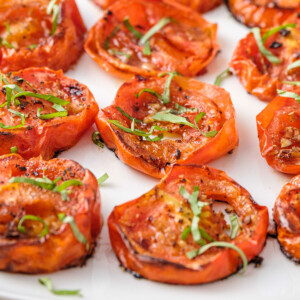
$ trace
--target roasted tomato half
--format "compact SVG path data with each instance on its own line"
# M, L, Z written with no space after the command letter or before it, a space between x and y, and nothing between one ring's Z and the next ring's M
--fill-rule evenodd
M158 281L175 284L198 284L214 281L228 276L236 272L243 265L241 257L243 257L244 266L262 251L266 239L268 224L268 211L266 207L257 205L253 200L248 192L223 172L209 167L196 165L175 165L167 176L155 187L150 191L137 199L115 207L108 220L110 238L113 249L121 263L124 267L148 279ZM225 211L230 212L231 226L226 222L224 213L215 208L217 200L230 205ZM241 255L238 251L242 251Z
M267 106L257 117L257 122L258 134L262 156L266 159L269 165L275 169L282 172L292 174L300 174L300 104L293 98L289 98L278 96L270 103ZM300 96L300 88L297 88L293 93Z
M175 0L175 1L184 5L190 7L195 10L196 10L200 13L204 13L208 11L213 9L218 6L222 3L222 0L212 0L208 1L202 0ZM109 6L117 1L118 0L93 0L95 3L104 9L105 9Z
M277 89L291 89L292 87L288 82L300 81L300 68L297 66L292 67L292 64L299 60L300 32L300 19L291 18L288 23L284 25L287 28L278 29L282 27L260 30L261 41L265 50L259 48L257 39L253 33L249 33L246 37L240 41L231 59L230 66L234 71L247 91L264 101L272 101L277 95ZM261 51L269 51L268 57ZM269 35L273 30L274 34Z
M101 228L100 203L100 198L97 181L92 173L73 161L64 159L54 159L46 162L38 158L25 160L16 154L0 156L0 269L11 272L36 273L53 272L65 268L76 266L81 266L92 253L96 244L96 240Z
M40 155L45 159L49 159L53 157L55 153L70 148L78 141L81 136L93 123L99 109L92 94L86 86L72 79L65 77L61 71L52 71L46 68L30 68L21 71L3 74L0 83L0 129L0 155L10 153L13 149L25 158L35 157Z
M237 146L238 142L238 135L235 120L235 112L228 92L221 88L195 80L186 78L169 73L162 77L155 77L145 78L138 76L121 86L112 105L100 111L96 123L103 140L110 149L114 151L121 160L132 167L149 175L159 178L163 177L172 164L177 163L185 164L196 163L205 163L215 159L225 154Z
M216 39L217 25L207 22L196 12L189 8L170 0L128 0L115 2L90 31L85 46L85 50L103 69L119 77L130 78L136 74L147 76L156 75L161 72L176 71L185 76L192 77L204 72L207 65L215 56L219 48Z
M276 224L277 230L277 238L280 244L282 250L285 255L290 258L295 262L300 263L300 241L299 237L300 227L300 184L300 176L298 175L292 179L289 183L284 186L279 195L275 203L274 208L274 219Z
M270 28L268 27L278 26L285 22L289 17L299 12L300 12L300 0L224 0L227 6L235 18L239 21L247 26L251 27Z
M54 1L46 0L0 0L0 70L4 72L16 71L30 67L48 67L55 70L63 69L65 71L69 68L71 64L75 63L83 51L84 36L86 29L74 0L58 0Z

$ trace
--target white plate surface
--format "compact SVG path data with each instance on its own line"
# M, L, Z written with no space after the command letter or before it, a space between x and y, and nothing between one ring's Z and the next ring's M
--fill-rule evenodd
M84 267L65 270L49 275L56 289L81 289L85 299L92 300L104 299L109 300L119 299L126 300L146 300L185 299L225 300L232 299L270 299L275 300L279 299L292 300L299 299L300 288L299 281L299 267L285 257L281 252L275 239L268 238L266 247L261 255L264 259L262 266L257 270L251 264L244 275L235 275L215 283L197 286L174 286L136 279L128 273L122 271L110 245L106 221L114 206L136 198L151 189L158 181L130 168L117 159L114 154L107 149L102 150L93 144L91 140L91 135L95 128L91 128L84 136L75 147L61 154L61 157L73 159L92 171L97 177L106 172L111 176L101 189L102 203L102 213L105 221L94 257L90 259ZM266 104L247 94L236 77L231 77L223 82L222 86L230 92L236 110L238 127L240 138L240 145L231 155L227 155L209 165L224 171L248 190L259 204L268 206L272 221L272 210L274 202L281 188L292 177L280 174L270 168L260 154L257 136L255 117L264 108ZM205 15L208 20L219 24L218 39L221 46L221 52L208 67L208 73L198 78L205 82L213 83L216 76L226 68L237 42L248 33L248 29L234 20L223 6ZM84 54L78 63L67 75L76 79L87 85L91 89L101 109L111 104L122 81L104 72L97 64ZM73 299L73 297L58 297L51 294L42 286L38 282L39 276L11 274L0 272L0 299L40 300L63 299ZM97 8L88 0L77 0L80 11L88 28L92 26L102 14L101 10Z

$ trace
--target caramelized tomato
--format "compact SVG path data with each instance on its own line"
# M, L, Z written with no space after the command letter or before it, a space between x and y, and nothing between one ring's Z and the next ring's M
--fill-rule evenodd
M172 71L177 71L181 74L190 77L195 76L204 71L209 62L214 58L219 48L216 41L216 37L217 25L209 23L205 20L196 12L171 0L132 0L128 1L119 1L113 4L105 14L90 31L85 45L85 49L92 59L93 59L105 70L123 78L129 78L136 74L144 76L156 75L161 72ZM164 19L168 23L154 33L145 45L140 44L143 36L154 26ZM125 18L133 28L129 30L124 21ZM145 54L145 49L148 42L149 49L150 53Z
M247 26L251 27L270 28L268 27L278 26L285 22L290 16L294 15L300 11L300 0L224 0L233 15L237 20L243 23Z
M235 273L241 265L241 260L236 251L226 248L211 247L208 251L190 260L187 256L188 252L201 247L195 242L191 233L186 239L182 240L182 233L191 225L193 214L191 207L187 200L183 198L179 191L182 186L191 194L195 186L198 186L200 191L196 200L207 203L202 209L199 220L199 228L206 232L206 236L202 233L203 239L207 239L205 243L209 244L208 235L211 240L227 242L236 246L243 251L249 262L262 251L266 239L268 224L268 211L266 207L260 206L255 203L248 192L223 172L209 167L196 165L175 165L164 179L150 191L137 199L115 207L109 218L108 223L110 238L113 249L122 265L127 269L133 271L147 279L174 284L196 284L214 281ZM232 211L238 216L239 230L234 239L230 237L228 231L228 225L222 212L217 212L214 208L215 201L220 201L230 205Z
M4 74L2 79L9 83L17 87L11 92L17 94L19 89L36 94L51 95L59 98L68 102L63 108L68 116L61 117L55 117L48 119L42 119L38 117L38 110L43 115L57 113L52 102L32 96L24 96L17 98L18 102L12 101L9 110L7 107L7 89L2 86L7 86L3 80L0 84L1 91L0 95L0 155L10 153L12 147L16 147L19 154L26 158L35 157L40 155L45 159L50 159L59 151L65 150L73 146L78 141L81 136L93 123L98 111L98 107L92 94L86 86L72 79L65 77L61 71L54 71L44 68L30 68L22 71ZM16 113L20 113L24 115L25 120L22 126L21 119ZM1 124L5 126L18 127L13 129L7 128L1 128Z
M298 263L300 262L300 247L299 236L300 228L299 224L300 214L300 200L299 196L300 192L300 176L298 175L292 179L289 183L284 186L279 195L275 203L274 210L274 219L276 223L277 227L277 238L280 244L282 250L285 255L294 261Z
M258 134L262 156L266 159L269 165L275 169L282 172L292 174L300 174L300 104L296 102L294 98L285 98L278 96L257 116L257 122ZM298 94L300 89L295 90Z
M149 175L159 178L163 177L172 164L177 163L187 164L194 163L205 163L215 159L225 154L237 146L238 142L238 135L235 122L235 113L231 101L229 93L219 87L179 76L175 76L170 85L170 100L169 104L164 104L155 96L149 93L143 93L137 99L135 95L145 88L155 90L159 95L163 93L168 76L145 78L139 76L121 86L112 105L101 110L95 121L103 140L110 149L114 151L121 160L130 166ZM153 120L155 114L176 110L179 105L185 112L177 112L177 117L182 117L194 125L196 116L200 113L205 113L198 123L198 128L205 133L215 131L217 135L209 137L204 136L198 129L180 124ZM135 128L144 132L149 132L152 126L159 126L164 131L155 130L153 134L157 137L160 133L165 137L158 141L149 141L140 136L126 132L112 124L109 120L116 120L125 127L131 128L131 121L119 111L118 106L129 115L141 121L140 123L135 122Z
M63 69L65 71L69 68L71 64L75 63L83 51L84 36L86 29L74 0L57 0L58 12L56 20L54 22L55 12L51 11L48 15L47 10L50 0L0 0L0 35L1 39L0 48L0 70L4 72L15 71L30 67L48 67L55 70Z
M76 266L81 266L94 250L96 239L101 229L100 198L97 181L92 173L73 161L64 159L55 159L46 161L36 158L26 161L16 154L0 156L0 265L0 269L11 272L38 273L53 272L65 268ZM81 180L81 186L73 186L68 189L68 201L63 201L60 194L28 183L10 183L12 177L22 177L39 180L45 176L50 180L62 177L56 184L60 184L69 180ZM86 243L79 242L70 224L62 222L57 216L63 214L73 219L78 230L86 238ZM24 228L24 233L20 229L20 222L22 218L29 215L40 218L48 225L48 232L42 237L40 236L45 226L40 222L27 219L21 224Z

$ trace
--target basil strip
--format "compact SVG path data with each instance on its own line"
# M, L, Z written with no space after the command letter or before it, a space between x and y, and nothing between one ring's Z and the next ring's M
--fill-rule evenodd
M97 182L98 180L98 184L99 186L105 182L109 177L107 173L106 173L103 175L99 178L98 178Z
M82 297L82 296L80 293L80 289L76 290L55 290L53 287L52 280L46 277L42 277L38 279L39 283L43 285L52 293L56 295L72 295Z
M238 216L235 214L229 216L230 220L231 228L230 237L231 239L235 239L239 231L240 226L239 223Z
M260 28L256 27L254 28L252 28L251 31L253 34L257 44L260 52L270 63L275 64L281 63L281 60L275 56L267 49L265 47L261 37L261 32Z
M0 44L8 48L12 49L16 49L14 46L2 38L0 36Z
M49 16L52 12L52 25L51 34L49 35L53 36L55 33L57 28L58 22L58 17L60 12L59 5L55 4L56 2L56 0L51 0L47 8L47 13Z
M22 128L25 124L25 115L17 111L11 110L13 109L8 109L8 111L12 113L21 118L21 124L14 126L12 126L6 125L1 122L0 123L0 128L7 129L15 129Z
M108 52L111 54L118 56L124 56L128 59L132 58L131 57L131 54L130 54L123 52L120 51L113 48L109 49L108 48Z
M166 75L169 75L168 79L166 81L164 91L162 95L162 100L164 104L168 104L170 101L170 86L172 81L174 77L179 75L180 74L175 71L172 72L164 73L158 76L161 77L162 77Z
M188 108L181 105L176 102L175 105L175 109L168 109L163 111L166 112L174 114L183 114L189 112L196 112L199 110L196 108Z
M283 83L289 85L300 86L300 81L283 81Z
M40 119L47 120L59 117L64 117L68 116L68 111L65 110L56 112L54 113L45 114L41 114L39 113L43 110L40 108L38 108L37 113L37 117Z
M205 230L200 227L199 226L199 230L202 237L206 240L210 242L214 241L214 240ZM191 227L187 227L182 231L181 238L182 240L186 240L186 239L191 232Z
M125 26L136 38L141 39L143 37L142 33L141 33L132 26L129 21L129 17L126 17L123 21L123 22Z
M117 33L120 29L121 28L117 25L113 30L110 35L106 38L103 46L104 49L107 50L109 49L109 45L110 41Z
M35 50L33 49L37 48L38 45L37 44L33 44L28 47L30 50Z
M135 97L138 98L144 93L146 92L151 94L163 102L163 98L162 95L161 95L157 92L152 89L146 88L142 89L138 94L135 94Z
M98 131L95 131L92 135L92 140L94 144L101 148L104 148L104 144L100 134Z
M228 67L227 69L223 71L223 72L218 75L214 83L214 85L219 86L221 85L222 80L226 78L231 75L232 75L232 73Z
M297 60L295 61L289 65L288 64L287 71L287 72L293 69L300 67L300 60Z
M118 106L114 107L126 117L131 120L133 120L137 123L142 123L142 121L132 117L119 107Z
M244 273L247 267L248 263L247 258L243 251L238 247L233 244L226 242L219 241L215 241L203 246L199 249L193 250L189 252L186 254L189 259L192 259L199 255L203 254L204 253L208 250L213 247L216 247L227 248L235 250L240 256L242 258L243 264L242 272Z
M15 146L10 148L10 153L17 153L18 152L18 148Z
M262 42L265 43L268 38L273 35L280 31L280 30L288 28L294 28L298 25L295 23L289 23L291 24L287 24L283 25L273 28L264 34L262 38Z
M55 96L46 94L47 95L34 93L32 92L24 91L16 94L13 98L14 99L24 96L27 97L32 97L40 99L43 99L52 103L62 105L66 105L70 103L71 102L62 99Z
M66 223L70 225L74 235L77 240L81 243L86 245L86 249L88 252L89 248L89 244L88 241L85 236L81 233L75 221L73 216L67 216L63 213L59 213L58 216L59 220L64 223Z
M40 237L42 238L49 232L49 228L47 223L41 218L34 215L24 215L20 220L17 227L18 231L24 234L26 234L26 230L24 226L22 226L23 222L26 220L31 220L39 222L43 224L44 226L43 232L42 230Z
M289 98L294 98L299 104L300 102L300 95L296 93L292 92L285 91L283 90L279 90L278 88L277 92L279 96Z
M64 181L61 185L57 186L53 189L54 192L58 192L59 193L71 186L81 186L83 185L82 181L75 179L69 179L71 180Z

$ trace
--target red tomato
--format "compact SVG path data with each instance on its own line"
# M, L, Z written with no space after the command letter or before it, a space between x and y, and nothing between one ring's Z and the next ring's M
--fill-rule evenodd
M225 2L231 12L236 19L247 26L251 27L270 28L268 27L278 26L285 22L289 17L300 11L300 0L225 0Z
M27 92L32 92L36 94L48 95L52 95L69 102L61 107L67 111L67 116L47 119L39 119L37 112L41 110L40 115L46 115L58 112L53 107L53 102L29 96L17 98L19 104L12 101L9 111L6 104L7 98L7 91L4 87L4 82L0 83L1 92L0 93L0 134L0 155L10 153L12 147L16 147L19 154L26 158L35 157L40 155L45 159L50 159L58 152L68 149L78 142L82 135L93 123L99 109L92 94L86 86L72 79L65 77L61 71L52 71L46 68L30 68L22 71L4 74L3 77L9 84L15 84L17 88ZM9 128L1 128L1 124L7 126L20 126L20 128L11 129ZM21 118L15 114L23 114L25 118L24 124L22 127ZM12 93L17 93L16 88Z
M11 272L38 273L53 272L65 268L81 266L93 251L101 228L100 197L97 181L92 173L73 161L64 159L55 159L48 161L44 161L38 158L34 158L27 161L16 154L0 156L0 242L1 246L0 269ZM59 185L69 180L79 180L82 185L74 185L68 188L68 201L63 201L60 193L42 188L29 183L10 183L11 178L18 177L35 180L42 180L44 175L53 182L58 176L62 178L56 183ZM41 238L43 230L47 227L43 223L29 218L20 224L21 219L28 215L40 218L48 225L48 232ZM65 223L59 218L59 214L63 214L69 218L73 218L73 224ZM75 225L85 240L79 242L72 228Z
M193 213L187 200L181 196L179 190L182 185L191 195L194 186L198 186L200 191L196 201L205 201L206 205L202 209L199 220L199 226L212 240L227 242L241 248L249 262L263 250L266 239L268 224L268 211L266 207L257 205L248 192L223 172L209 167L196 165L175 165L164 179L150 191L137 199L115 207L108 220L109 233L112 246L120 262L125 268L151 280L175 284L197 284L211 282L233 274L241 267L241 260L236 251L226 248L211 247L208 251L191 259L187 258L187 253L196 249L200 249L200 245L194 241L192 234L188 235L186 239L182 241L182 234L191 224ZM214 201L226 202L232 207L232 211L237 215L240 228L236 236L232 239L227 232L228 226L222 212L216 213L213 208ZM209 239L201 233L205 243L210 243Z
M236 48L230 63L230 66L234 71L247 91L260 99L264 101L272 101L277 95L277 89L292 89L291 85L284 84L285 81L300 81L300 68L295 68L289 71L287 69L289 65L299 59L300 23L299 19L291 18L288 23L297 23L297 28L288 28L276 33L268 38L265 43L266 50L268 50L282 62L278 63L270 63L260 52L256 41L253 34L249 33L245 38L241 40ZM261 30L261 34L262 36L270 30Z
M276 223L277 227L277 238L280 244L281 249L286 256L296 262L300 264L300 243L299 236L300 228L299 224L300 212L300 204L299 200L300 186L300 176L298 175L292 179L289 183L284 186L279 195L275 203L274 208L274 219Z
M300 104L296 102L294 98L285 98L278 96L257 116L257 122L258 134L262 156L266 159L269 165L275 169L282 172L292 174L300 174ZM300 89L299 88L293 91L300 93Z
M172 164L177 163L187 164L194 163L205 163L215 159L227 153L238 145L238 135L235 120L235 112L228 92L221 88L195 80L177 76L173 78L170 88L170 102L165 105L156 97L148 93L144 93L137 99L135 95L145 88L155 90L159 95L163 93L168 76L162 78L158 77L145 78L139 76L121 86L112 105L100 111L96 123L103 140L110 149L114 151L121 160L132 167L149 175L159 178L164 176ZM141 120L141 123L135 122L135 128L148 133L155 124L165 131L155 130L154 135L164 134L164 139L157 141L148 141L140 136L126 132L112 124L108 120L116 120L129 129L131 121L116 108L119 107L132 117ZM205 133L217 131L217 135L210 137L204 136L197 128L166 122L155 121L153 118L156 113L166 111L166 109L175 110L177 117L181 117L193 124L197 115L201 112L206 113L198 123L198 127ZM177 107L184 108L184 112L177 112Z
M56 21L53 21L54 12L52 11L48 16L47 9L50 1L46 0L27 0L25 1L13 0L2 1L0 8L0 35L2 40L0 50L0 70L6 72L15 71L30 67L48 67L55 70L63 69L65 71L74 63L77 61L83 50L84 36L86 29L74 0L57 0L56 4L59 8L57 19L57 26L55 30Z
M204 71L209 62L214 58L218 51L219 47L216 40L217 25L209 23L205 20L196 12L171 0L131 0L127 1L119 1L113 4L105 14L90 31L85 45L85 49L92 59L93 59L105 70L112 73L117 76L125 78L130 78L134 75L138 74L144 76L158 75L160 72L173 71L177 71L184 76L193 77ZM145 45L140 45L141 36L146 34L153 26L158 24L163 19L168 22L152 36L149 40L150 53L144 55ZM124 18L128 18L128 21L134 29L129 30L124 23Z

